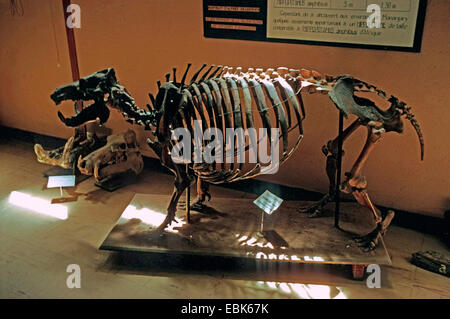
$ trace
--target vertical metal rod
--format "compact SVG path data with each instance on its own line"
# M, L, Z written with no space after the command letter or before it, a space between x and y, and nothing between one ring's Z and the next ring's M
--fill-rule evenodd
M265 212L262 210L261 225L261 230L260 228L261 233L263 233L264 225L264 216Z
M343 119L344 115L342 111L340 111L339 114L339 126L338 143L337 166L337 172L335 190L335 227L339 229L340 200L340 190L341 178L342 158L343 136Z
M186 222L189 224L191 222L190 217L190 183L186 190ZM186 175L189 176L189 166L190 165L186 164Z
M61 185L60 187L60 191L61 199L63 196L63 191Z

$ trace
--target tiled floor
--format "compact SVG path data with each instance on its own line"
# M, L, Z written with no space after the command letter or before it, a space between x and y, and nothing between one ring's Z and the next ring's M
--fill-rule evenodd
M193 260L186 257L169 258L155 255L144 267L127 263L127 256L119 256L115 253L97 250L135 193L170 194L172 187L172 177L147 170L139 177L139 183L110 193L97 188L90 178L68 192L78 195L78 201L64 204L68 209L68 219L60 219L42 215L9 203L9 197L12 191L28 194L37 198L49 200L59 196L59 189L45 189L46 180L41 173L49 167L36 162L31 144L0 139L0 298L7 298L450 298L450 279L413 266L409 261L411 254L419 250L430 249L449 255L449 251L441 242L432 236L392 225L385 239L393 264L381 267L381 288L368 289L364 281L351 280L348 267L340 266L300 265L272 265L265 268L239 263L223 264L212 261L207 265L193 264ZM67 276L66 267L70 264L78 264L81 269L81 288L69 289L66 284ZM254 195L223 188L212 187L212 196L254 198Z

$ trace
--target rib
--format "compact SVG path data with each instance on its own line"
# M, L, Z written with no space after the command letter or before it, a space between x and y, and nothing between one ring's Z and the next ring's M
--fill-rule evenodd
M281 134L283 138L283 158L287 155L288 143L288 131L285 112L282 104L279 98L275 88L272 82L266 79L259 80L262 82L271 101L278 120L280 122L281 130Z

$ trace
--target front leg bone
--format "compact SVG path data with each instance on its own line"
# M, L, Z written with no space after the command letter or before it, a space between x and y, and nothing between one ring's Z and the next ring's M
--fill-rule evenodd
M313 204L308 207L303 207L299 209L300 212L310 214L310 217L317 217L321 215L325 206L330 202L334 201L335 197L336 173L337 169L338 141L339 137L336 137L335 139L328 142L327 145L322 148L323 153L327 156L326 165L326 170L329 181L329 190L327 194L323 196L323 198L316 203ZM342 136L342 143L354 132L362 125L359 118L352 123L343 131Z

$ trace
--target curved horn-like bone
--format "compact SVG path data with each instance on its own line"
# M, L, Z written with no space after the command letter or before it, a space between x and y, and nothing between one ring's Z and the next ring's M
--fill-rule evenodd
M414 113L413 115L408 109L406 112L407 119L410 121L411 124L414 128L417 134L419 140L421 153L421 161L423 161L424 157L424 140L419 123L418 122L414 117Z

